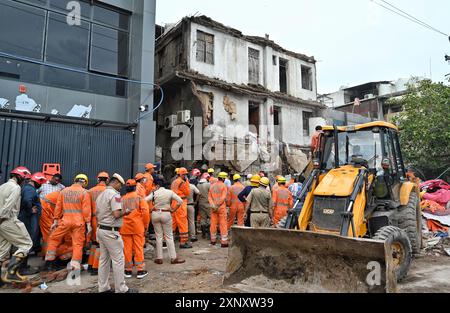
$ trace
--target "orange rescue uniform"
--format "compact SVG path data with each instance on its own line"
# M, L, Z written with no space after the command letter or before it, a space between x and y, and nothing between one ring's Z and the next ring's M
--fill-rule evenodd
M288 211L293 205L293 198L291 193L286 186L279 185L278 189L273 192L273 200L274 208L273 219L273 223L276 227L280 221L282 219L286 216Z
M123 225L120 231L124 244L125 266L125 271L132 271L134 266L139 271L145 270L144 254L145 236L150 219L150 215L147 203L143 198L139 196L137 192L131 192L122 197L122 207L124 212L131 212L130 214L123 217ZM133 253L134 255L134 263L133 260Z
M150 173L146 172L145 171L144 176L146 179L147 180L144 187L145 187L146 195L146 196L150 195L151 192L154 191L154 182L153 177Z
M173 220L173 231L175 232L178 227L180 238L180 244L182 245L188 242L188 229L187 206L187 198L190 194L189 181L183 180L180 176L175 180L174 180L171 186L171 190L177 194L183 201L183 203L176 212L172 214Z
M49 236L50 238L51 229L54 219L54 212L60 192L59 190L58 192L54 192L47 195L41 199L42 212L41 217L39 222L42 235L42 249L41 254L45 256L47 251ZM66 236L63 243L57 248L56 256L63 260L69 260L72 256L72 244L70 236Z
M217 210L211 209L211 221L210 229L211 239L211 243L215 243L217 235L217 228L219 224L221 236L221 244L228 244L228 236L227 213L226 202L228 193L228 189L223 181L218 180L217 182L212 185L209 192L208 199L210 205L217 208Z
M228 219L228 231L234 223L236 217L237 215L237 220L238 226L244 226L244 217L245 205L238 199L238 195L243 191L244 185L240 182L236 182L233 186L229 188L226 201L227 205L230 209Z
M55 261L57 254L57 249L66 235L70 235L72 239L73 252L72 255L72 261L82 263L83 248L85 240L86 224L91 222L91 199L87 190L77 184L75 184L70 187L62 190L58 198L54 214L54 219L59 221L56 229L51 233L48 244L48 249L45 257L46 261Z
M97 225L96 210L96 201L99 195L106 190L106 182L102 182L88 191L91 199L91 220L92 232L90 235L91 246L89 254L88 265L92 266L93 269L98 269L100 256L100 251L96 236L97 229L98 223Z
M145 196L142 197L144 198L150 195L150 193L154 191L155 189L153 176L149 173L147 172L145 173L144 174L144 178L145 177L147 181L145 184ZM152 200L147 202L150 213L153 209L153 204ZM150 220L149 223L151 220L151 214L150 216ZM145 226L148 227L148 226L149 225Z

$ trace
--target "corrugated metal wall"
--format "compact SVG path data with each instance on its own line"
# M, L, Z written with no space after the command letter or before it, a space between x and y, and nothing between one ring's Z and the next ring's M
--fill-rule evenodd
M126 130L103 128L96 128L91 126L59 123L47 123L39 121L21 121L6 119L0 119L0 146L1 150L0 159L3 176L0 182L7 180L9 171L16 166L24 164L33 172L41 171L44 163L60 163L65 185L70 185L74 176L79 173L86 173L89 177L91 186L95 184L95 178L98 172L107 171L111 173L118 173L128 179L132 174L133 140L132 132Z
M5 182L9 176L9 172L19 164L23 164L25 160L26 139L28 131L28 123L25 121L20 121L2 118L0 118L0 183Z

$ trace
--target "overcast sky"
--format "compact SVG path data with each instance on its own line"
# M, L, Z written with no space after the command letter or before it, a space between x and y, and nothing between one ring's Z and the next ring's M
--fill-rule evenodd
M157 0L156 20L158 24L176 22L185 16L197 13L206 15L224 24L240 30L245 34L263 36L268 33L271 39L287 49L314 56L318 62L318 93L325 93L338 90L342 85L350 86L376 80L393 80L415 76L430 77L430 58L432 79L436 81L444 81L445 74L450 73L450 64L444 61L444 54L450 54L450 42L446 37L409 21L378 6L369 0L189 0ZM450 33L450 0L386 0L392 4L445 33Z

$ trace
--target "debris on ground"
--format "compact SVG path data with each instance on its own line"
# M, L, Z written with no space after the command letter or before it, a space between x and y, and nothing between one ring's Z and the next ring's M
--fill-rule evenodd
M442 180L434 180L425 182L420 185L421 191L421 201L420 205L422 210L422 215L425 220L426 228L424 232L424 246L426 255L449 255L448 250L450 247L450 210L449 206L450 202L450 185Z

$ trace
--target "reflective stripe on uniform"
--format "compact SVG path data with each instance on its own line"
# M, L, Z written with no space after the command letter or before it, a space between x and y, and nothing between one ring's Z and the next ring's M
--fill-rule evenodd
M82 213L82 210L64 210L63 212L64 214L68 213L66 214L71 214Z

